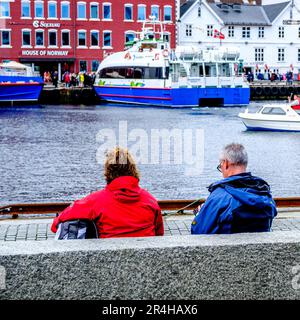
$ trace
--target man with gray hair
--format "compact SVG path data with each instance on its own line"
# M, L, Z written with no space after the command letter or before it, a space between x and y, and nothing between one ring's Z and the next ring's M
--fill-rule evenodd
M273 219L277 214L276 206L274 201L271 196L270 187L263 179L254 176L249 172L247 172L248 156L243 144L231 143L224 148L221 154L219 164L217 168L222 174L224 179L212 184L208 188L210 195L200 210L197 210L196 215L192 223L191 230L191 234L224 234L244 232L265 232L270 231Z

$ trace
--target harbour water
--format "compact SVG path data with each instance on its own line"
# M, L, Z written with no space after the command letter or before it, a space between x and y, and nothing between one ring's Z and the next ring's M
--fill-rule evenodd
M82 197L104 186L103 167L96 159L100 144L96 137L100 130L113 129L117 136L120 121L127 121L128 130L143 129L150 137L151 129L181 129L202 129L204 136L204 167L202 173L196 176L186 175L184 164L139 164L141 174L141 185L148 190L158 199L193 199L208 196L207 185L221 178L221 174L217 171L220 150L226 143L239 142L246 146L249 156L249 171L268 181L275 197L299 196L300 192L300 133L282 132L248 132L237 116L245 108L205 108L197 110L187 109L169 109L111 106L62 106L44 105L40 107L0 108L0 204L35 202L69 201ZM250 109L256 108L260 103L251 103Z

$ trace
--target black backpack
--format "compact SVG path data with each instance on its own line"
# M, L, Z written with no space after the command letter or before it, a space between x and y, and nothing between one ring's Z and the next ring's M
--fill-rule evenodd
M97 227L94 221L81 219L76 219L78 220L72 220L60 223L57 230L55 238L57 240L63 240L84 239L90 239L97 238L99 237Z

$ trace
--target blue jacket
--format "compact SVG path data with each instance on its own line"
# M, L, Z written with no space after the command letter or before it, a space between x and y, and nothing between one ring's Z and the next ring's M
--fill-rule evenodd
M213 184L209 187L210 195L201 209L192 222L191 231L192 234L226 234L244 232L265 232L270 231L273 218L277 215L276 205L271 195L269 185L263 179L251 175L251 173L244 173L232 176L217 182Z

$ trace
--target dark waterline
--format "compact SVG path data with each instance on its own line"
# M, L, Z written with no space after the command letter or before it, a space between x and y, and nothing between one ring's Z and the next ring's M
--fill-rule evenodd
M67 201L82 197L93 191L100 189L105 185L102 172L104 167L96 162L96 155L101 143L96 141L96 134L103 128L113 129L118 136L119 121L128 121L128 132L134 129L144 129L150 137L151 129L204 129L204 172L196 177L185 175L186 165L139 165L141 173L141 185L159 199L176 199L206 197L208 193L206 187L212 182L222 177L216 169L221 148L226 144L232 142L241 142L246 146L249 156L249 171L267 180L271 186L274 197L300 196L300 133L278 132L247 132L237 115L246 108L205 108L200 110L105 106L49 106L42 107L0 108L0 178L0 203ZM257 104L252 104L249 108L255 108Z

